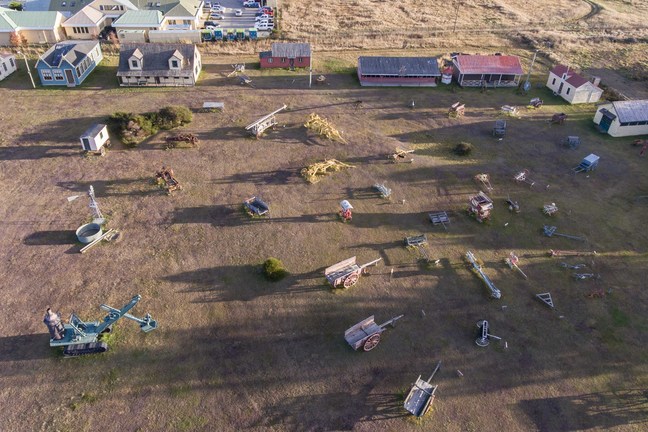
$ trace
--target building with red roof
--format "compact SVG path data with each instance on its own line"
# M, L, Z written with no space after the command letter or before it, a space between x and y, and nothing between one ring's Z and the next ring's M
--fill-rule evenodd
M555 94L560 96L571 104L584 103L596 103L601 97L604 91L598 87L599 79L594 77L593 82L582 76L576 73L576 71L567 66L559 64L550 70L546 86L551 89Z
M454 76L457 83L463 87L514 87L518 86L523 72L518 56L494 55L462 55L453 56Z

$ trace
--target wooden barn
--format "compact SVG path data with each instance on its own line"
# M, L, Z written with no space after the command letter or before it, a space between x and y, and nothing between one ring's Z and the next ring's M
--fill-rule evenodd
M601 79L596 78L591 82L583 76L578 74L567 66L563 65L556 65L549 73L547 85L555 94L560 95L563 99L572 104L583 103L594 103L598 101L604 91L597 86Z
M358 62L357 73L361 86L409 86L418 87L423 86L432 87L436 86L441 75L438 64L437 58L433 57L359 57Z
M497 55L462 55L453 56L454 73L454 77L458 84L464 87L518 87L523 72L519 58L517 56Z
M271 47L271 51L265 51L259 53L261 68L309 68L311 65L311 46L307 43L272 43Z
M648 100L630 100L628 101L616 101L599 105L593 120L600 132L609 134L614 137L619 137L643 135L648 135Z

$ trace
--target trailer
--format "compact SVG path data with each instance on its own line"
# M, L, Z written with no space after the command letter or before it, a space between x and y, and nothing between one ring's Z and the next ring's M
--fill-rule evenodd
M224 37L224 34L222 29L215 29L213 33L214 37L213 38L214 41L223 41Z
M484 192L480 191L478 194L470 198L470 202L468 210L469 214L474 216L480 223L485 220L490 219L490 214L494 206L492 201Z
M233 29L230 29L227 31L226 38L229 41L235 41L236 37L236 34Z
M110 146L110 142L107 127L105 124L96 124L87 130L80 136L80 140L83 150L87 153L93 153L99 155L104 156L106 152L106 148Z
M423 417L433 403L438 386L434 386L430 383L436 373L439 369L442 361L439 361L435 369L429 378L425 381L421 379L421 375L417 378L404 402L404 408L416 417Z
M394 322L405 315L399 315L380 325L377 325L374 320L374 316L373 315L346 330L344 336L347 343L356 351L361 348L365 351L370 351L376 347L380 341L381 335L384 331L387 325L394 327Z
M376 265L382 258L377 259L360 266L357 265L356 260L356 256L351 257L351 258L344 260L325 269L324 273L327 280L332 287L336 288L340 286L344 288L348 288L356 284L361 274L366 273L366 268L372 265Z
M244 201L244 205L246 210L250 216L263 216L269 214L269 206L257 196L254 196Z
M257 40L258 38L258 32L256 28L252 28L248 29L248 36L250 40Z
M574 173L585 172L593 171L598 165L600 157L594 154L590 154L584 158L578 166L572 169Z
M493 136L496 137L503 137L505 136L507 124L505 120L501 119L496 120L496 121L492 131Z
M205 30L201 31L201 38L202 42L213 41L214 39L214 35L211 30Z
M245 30L243 29L236 29L236 40L240 41L244 41L246 37L245 34Z

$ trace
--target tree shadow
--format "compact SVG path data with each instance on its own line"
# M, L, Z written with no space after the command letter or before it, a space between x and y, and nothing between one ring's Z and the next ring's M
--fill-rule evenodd
M89 128L98 123L107 123L108 118L104 116L97 116L93 117L67 118L38 125L36 130L25 132L20 136L19 140L22 141L42 142L40 141L67 143L76 143L76 146L69 146L69 148L77 148L80 152L82 148L79 140L81 135Z
M11 146L4 146L0 147L0 160L33 160L47 158L66 157L81 153L81 146L63 145L58 146L50 145L33 145Z
M144 196L158 194L164 194L165 192L154 184L154 176L150 177L143 177L127 179L102 180L98 180L86 182L75 182L69 181L57 182L57 186L70 191L79 192L87 192L91 184L95 191L95 196L98 198L112 196Z
M26 245L34 246L51 245L73 245L78 243L73 230L49 230L47 231L41 231L35 232L27 236L22 242Z
M303 181L300 176L298 170L283 169L274 171L238 173L215 180L214 181L215 184L236 184L245 183L271 185L289 184Z
M192 302L199 303L241 301L248 302L260 297L276 295L288 295L326 290L325 284L305 285L298 282L322 278L323 274L316 271L295 275L288 275L285 279L275 282L270 282L264 279L261 265L245 265L243 266L225 266L199 269L168 276L163 279L170 282L188 285L188 287L178 292L199 294Z
M607 429L617 426L648 423L648 389L631 389L625 390L594 393L571 396L524 400L520 401L519 405L535 424L539 431L565 432L598 428Z

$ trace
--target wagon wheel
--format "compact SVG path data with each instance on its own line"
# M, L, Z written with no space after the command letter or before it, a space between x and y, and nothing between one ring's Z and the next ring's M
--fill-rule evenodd
M348 288L356 284L359 278L359 275L355 273L351 273L346 279L345 277L343 284L345 288Z
M373 349L377 346L380 341L381 335L377 333L367 338L364 343L363 346L364 351L369 351Z

